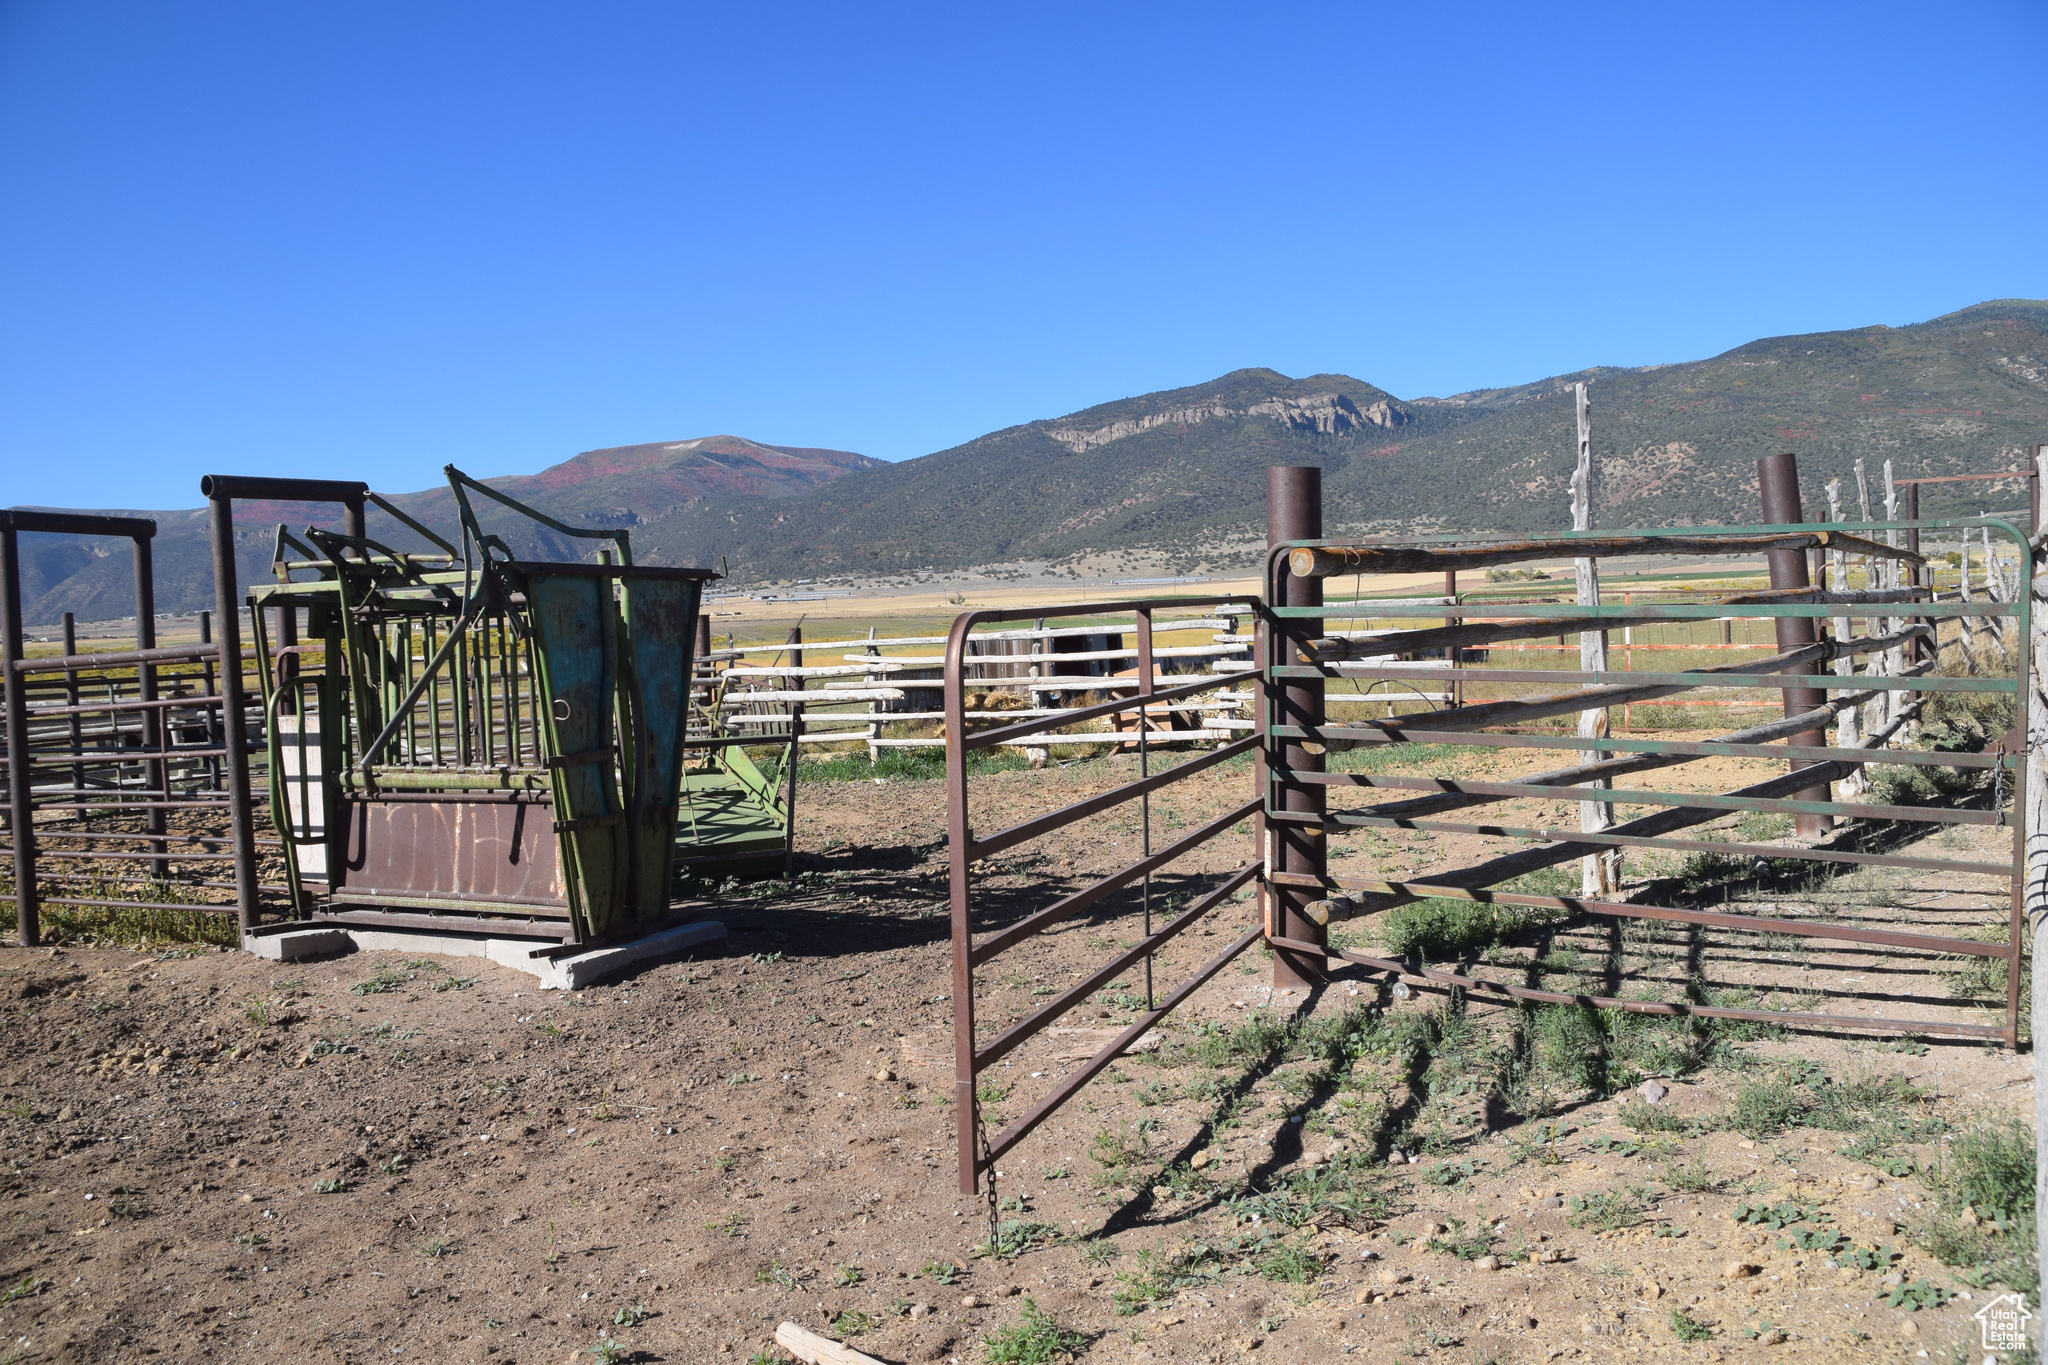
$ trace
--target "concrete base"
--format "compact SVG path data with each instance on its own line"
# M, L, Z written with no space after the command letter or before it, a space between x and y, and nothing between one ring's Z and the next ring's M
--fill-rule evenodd
M657 961L728 935L722 921L695 921L646 935L639 939L552 958L534 957L537 941L403 930L382 930L336 925L263 936L249 941L249 951L270 960L290 961L348 951L381 951L486 958L495 964L536 976L542 989L575 989L594 983L638 963Z
M352 951L354 946L348 933L339 927L321 927L260 936L249 940L248 948L255 956L273 961L298 961Z

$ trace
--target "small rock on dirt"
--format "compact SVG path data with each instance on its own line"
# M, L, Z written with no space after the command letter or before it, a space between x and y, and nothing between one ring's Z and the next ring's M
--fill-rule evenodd
M1199 1170L1205 1168L1213 1162L1215 1158L1213 1150L1205 1148L1197 1152L1190 1160L1191 1168Z
M1872 1192L1880 1188L1881 1181L1873 1174L1865 1174L1857 1187L1864 1192Z
M1758 1274L1760 1269L1756 1264L1739 1261L1731 1261L1724 1266L1722 1272L1722 1278L1731 1280L1742 1279Z
M1381 1284L1392 1287L1407 1282L1412 1278L1409 1274L1390 1269L1381 1271L1378 1277Z
M1500 1267L1500 1261L1497 1256L1489 1254L1478 1258L1472 1262L1473 1270L1487 1272L1497 1271Z
M1654 1080L1647 1080L1640 1086L1638 1092L1645 1102L1652 1105L1661 1104L1670 1092L1667 1087Z
M962 1297L960 1303L962 1308L966 1309L970 1309L978 1307L980 1302L977 1296L970 1294Z
M1517 1321L1520 1328L1524 1330L1535 1330L1538 1325L1538 1321L1535 1317L1528 1315L1524 1315Z

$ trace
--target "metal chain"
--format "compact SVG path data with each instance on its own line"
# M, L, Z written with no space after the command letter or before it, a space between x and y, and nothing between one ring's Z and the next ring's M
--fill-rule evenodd
M993 1165L993 1157L988 1144L985 1126L977 1122L977 1139L980 1149L982 1163L986 1172L986 1192L989 1254L992 1259L997 1256L999 1245L1000 1211L997 1187L997 1172Z

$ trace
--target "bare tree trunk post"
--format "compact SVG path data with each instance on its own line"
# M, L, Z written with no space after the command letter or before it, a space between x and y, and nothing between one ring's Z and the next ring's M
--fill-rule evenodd
M1893 462L1887 458L1883 467L1886 515L1887 522L1896 522L1899 518L1898 495L1894 481ZM1905 653L1903 645L1883 652L1883 673L1893 677L1903 676L1905 669ZM1888 704L1886 710L1887 721L1895 719L1906 710L1911 698L1905 691L1893 691L1885 694ZM1905 581L1903 561L1891 558L1885 565L1887 588L1899 588ZM1886 633L1897 633L1907 624L1903 617L1884 618ZM1902 543L1902 534L1895 527L1886 531L1886 544L1896 547ZM1905 738L1910 739L1917 731L1917 723L1909 723Z
M1590 406L1584 383L1574 385L1577 430L1576 463L1571 482L1573 530L1583 532L1592 530L1593 468L1590 441ZM1588 855L1582 859L1582 894L1593 897L1612 894L1619 883L1620 849ZM1600 599L1597 562L1590 558L1574 559L1577 604L1597 607ZM1580 632L1581 671L1604 672L1607 668L1607 633L1599 631ZM1581 831L1600 832L1612 824L1612 805L1597 801L1579 802ZM1583 738L1604 738L1610 733L1609 713L1605 708L1580 712L1577 734ZM1605 756L1600 751L1580 751L1581 762L1598 762ZM1611 788L1611 778L1585 785Z
M1840 712L1837 745L1843 748L1853 748L1861 745L1858 708L1850 707ZM1843 551L1830 551L1830 586L1837 591L1848 591L1847 557ZM1837 478L1825 484L1830 523L1842 521L1840 498L1841 483ZM1846 799L1862 794L1868 785L1863 769L1859 768L1841 781L1840 787ZM1833 635L1838 642L1849 639L1852 633L1852 618L1838 617L1832 619ZM1834 671L1839 676L1853 676L1855 665L1853 657L1845 656L1834 661Z
M1871 734L1882 728L1887 715L1888 700L1884 694L1880 694L1863 706L1859 726L1862 733ZM1867 524L1872 520L1869 485L1865 461L1859 457L1853 464L1858 493L1860 519ZM1865 576L1865 589L1875 589L1881 587L1882 568L1874 557L1864 556ZM1865 671L1882 672L1878 660L1871 660Z

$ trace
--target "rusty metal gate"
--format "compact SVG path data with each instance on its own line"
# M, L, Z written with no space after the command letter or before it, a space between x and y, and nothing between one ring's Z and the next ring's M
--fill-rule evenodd
M1198 630L1224 621L1154 621L1155 613L1242 604L1243 597L1150 599L962 614L952 626L943 660L947 793L949 816L956 1090L960 1189L973 1194L983 1172L1199 987L1264 936L1261 925L1239 931L1226 947L1162 996L1152 989L1150 964L1160 948L1227 904L1258 870L1247 845L1244 861L1162 925L1154 922L1150 879L1257 814L1259 802L1255 795L1158 848L1153 847L1150 801L1153 793L1256 749L1257 734L1244 733L1162 771L1151 771L1155 744L1212 741L1216 730L1155 731L1149 721L1175 704L1198 705L1204 696L1248 680L1246 671L1219 668L1213 675L1161 687L1154 630ZM1089 798L978 836L968 819L968 755L1029 740L1048 746L1060 744L1062 731L1134 712L1140 718L1133 737L1141 776ZM1133 677L1023 677L1013 683L1017 689L1070 697L1100 690L1121 693L1099 703L1014 710L968 709L969 646L989 638L975 633L976 626L1037 618L1100 618L1132 616L1135 647L1091 652L1136 659ZM972 882L976 863L1135 800L1142 825L1139 856L1118 869L979 936ZM1139 940L988 1038L977 1037L975 972L1031 938L1134 887L1143 928ZM993 1136L983 1133L977 1077L1102 987L1140 963L1147 965L1148 1006L1136 1021ZM1042 628L1008 633L1014 639L1045 639L1056 632ZM1242 643L1227 640L1207 653L1242 652ZM1068 662L1088 656L1064 652L1056 657Z
M1540 1002L1839 1029L1944 1033L2016 1043L2025 839L2023 727L1982 753L1889 748L1936 693L2029 696L2029 595L1976 602L1937 592L1918 547L1922 537L1994 536L2011 545L2022 585L2034 578L2029 536L1998 518L1665 529L1527 537L1441 536L1362 546L1318 539L1319 516L1278 507L1269 544L1252 675L1258 686L1254 733L1169 769L979 837L969 821L968 755L1103 717L1214 691L1242 673L1160 689L1152 666L1153 613L1247 599L1165 599L963 614L952 627L945 669L959 1187L972 1194L985 1171L1232 960L1261 942L1273 950L1275 985L1314 984L1348 963L1376 977L1467 990L1477 999ZM1405 961L1329 945L1328 925L1430 897L1561 911L1578 918L1648 920L2005 961L2002 1025L1783 1010L1552 991L1488 978L1471 965ZM1528 873L1631 847L1999 877L2011 886L2006 941L1624 901L1597 888L1577 897L1534 894L1507 886ZM976 863L1249 752L1258 759L1248 800L1154 852L1147 806L1142 855L1113 873L997 927L978 920L972 878ZM1256 859L1230 872L1174 919L1155 929L1146 895L1142 937L985 1040L977 1034L976 972L1025 940L1122 891L1251 817L1258 817ZM970 721L1008 718L967 709L966 646L977 625L1085 613L1130 612L1137 624L1137 693L972 733ZM1369 599L1366 576L1436 574L1550 560L1674 555L1707 560L1768 556L1774 588L1762 592L1673 593L1659 602L1514 603ZM1459 651L1687 621L1769 625L1776 652L1746 662L1676 671L1475 667ZM984 1131L976 1078L1096 990L1141 962L1148 964L1146 1011L994 1135ZM1809 829L1840 818L1940 829L1975 825L2004 832L2011 854L1996 861L1880 852L1807 838L1791 843L1679 835L1683 830L1749 812L1799 817ZM1405 879L1334 877L1328 872L1328 831L1377 828L1476 836L1502 847L1473 865ZM1781 692L1785 715L1697 741L1597 732L1544 732L1535 722L1641 703L1747 706ZM1217 909L1253 882L1265 914L1162 997L1150 992L1149 961L1163 944ZM1509 781L1451 780L1397 767L1406 745L1566 750L1571 765ZM1871 763L1991 774L1989 803L1935 806L1859 800ZM1417 679L1450 684L1451 704L1397 717L1326 719L1330 683ZM1722 793L1614 787L1612 780L1710 757L1785 761L1790 770ZM1443 819L1463 809L1531 799L1555 801L1563 791L1597 809L1578 829ZM1987 622L2007 640L2008 669L1937 672L1941 650ZM1396 763L1332 772L1331 755L1385 745ZM1333 631L1331 618L1367 614L1416 628ZM1408 793L1393 801L1329 809L1330 793ZM1354 599L1325 604L1321 586L1333 576L1353 580ZM1616 823L1619 805L1653 809Z
M1932 587L1883 568L1925 562L1900 533L1993 532L2013 545L2023 582L2033 581L2029 538L2005 521L1982 519L1658 530L1523 538L1445 537L1393 546L1287 542L1268 555L1267 593L1283 603L1291 580L1473 569L1567 557L1784 555L1866 559L1886 586L1857 589L1801 586L1663 604L1374 606L1374 616L1442 618L1444 625L1348 639L1321 629L1329 617L1359 612L1356 604L1272 606L1276 644L1265 674L1280 715L1268 734L1270 879L1289 922L1272 947L1507 999L1862 1030L1932 1032L1991 1038L2016 1047L2025 836L2024 751L2016 731L1989 753L1937 752L1887 748L1936 692L2028 695L2027 650L2014 647L2007 676L1939 676L1931 650L1908 663L1910 653L1938 643L1940 624L1971 618L2012 620L2022 641L2032 627L2025 593L2009 603L1934 602ZM1691 1000L1655 1001L1559 993L1326 945L1326 925L1425 898L1444 898L2000 959L2008 964L2002 1025L1723 1007ZM1493 889L1538 869L1573 861L1600 849L1631 847L1997 876L2011 885L2007 943L1804 919L1762 917L1587 896L1557 897ZM1635 622L1747 619L1830 626L1830 633L1751 662L1678 672L1433 668L1427 676L1471 683L1584 685L1383 720L1321 721L1329 681L1420 676L1402 656L1425 650L1554 637ZM1831 847L1671 837L1681 830L1745 812L2008 830L2010 855L1998 862L1878 853ZM1702 741L1525 733L1531 721L1712 689L1782 689L1785 718ZM1415 743L1574 750L1580 764L1506 783L1448 780L1416 774L1326 771L1328 755L1362 746ZM1511 849L1474 864L1406 880L1329 876L1326 830L1375 827L1482 836ZM1875 763L1993 772L1992 808L1914 806L1830 799L1829 786ZM1519 798L1555 798L1563 787L1581 801L1661 808L1621 823L1583 830L1439 820L1438 815ZM1679 766L1709 756L1790 760L1790 772L1720 794L1596 786L1617 776ZM1325 810L1327 794L1349 788L1421 793L1398 803ZM1826 745L1825 729L1853 711L1866 711L1860 744ZM1289 858L1277 832L1292 828L1310 856ZM1286 696L1311 694L1315 716L1304 718ZM1863 674L1840 665L1859 658L1880 661Z

